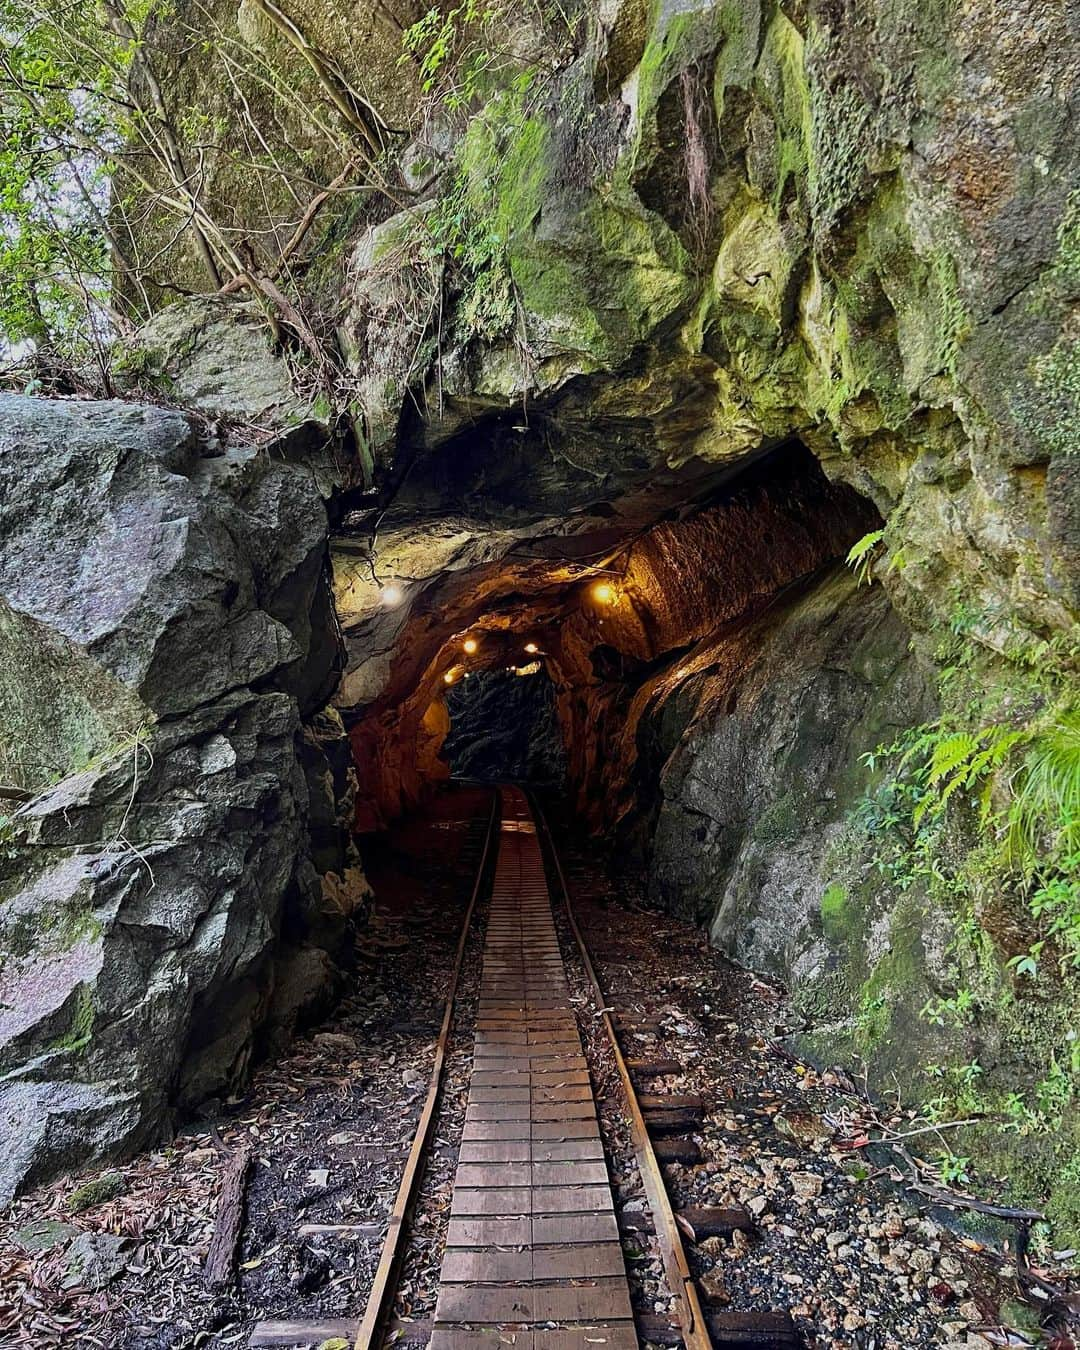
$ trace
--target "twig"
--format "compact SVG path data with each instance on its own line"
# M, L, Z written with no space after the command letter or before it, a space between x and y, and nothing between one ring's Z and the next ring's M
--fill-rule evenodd
M872 1143L893 1143L897 1141L911 1138L929 1133L933 1133L948 1129L980 1123L989 1117L974 1117L960 1120L956 1120L929 1125L907 1132L896 1134L891 1133L886 1135L880 1140L871 1140Z
M904 1159L910 1169L911 1179L904 1183L907 1188L925 1196L937 1203L950 1207L967 1209L977 1213L1022 1223L1045 1222L1045 1216L1041 1211L997 1205L954 1192L939 1186L930 1185L920 1180L920 1168L916 1161L903 1146L893 1143L893 1150Z
M937 1203L951 1207L967 1209L981 1214L1024 1223L1046 1222L1045 1214L1036 1210L1004 1206L982 1201L917 1181L906 1182L908 1188L926 1196Z

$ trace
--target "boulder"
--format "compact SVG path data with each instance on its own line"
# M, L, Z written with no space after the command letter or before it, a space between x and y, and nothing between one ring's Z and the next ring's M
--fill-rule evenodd
M299 752L304 717L320 709L335 684L340 652L325 579L326 512L312 473L268 448L209 453L188 419L172 411L117 403L59 403L0 396L0 600L11 619L0 623L0 704L8 739L49 749L42 763L24 763L21 781L37 794L18 814L15 847L0 862L0 1199L73 1164L117 1154L159 1135L176 1109L233 1087L243 1074L272 997L283 912L318 916L322 885L309 857L309 789ZM49 726L48 714L70 694L80 708L66 725ZM51 704L36 705L42 670L56 686ZM319 733L328 753L336 723L332 716Z
M121 382L133 389L151 389L179 404L216 418L253 424L267 428L280 428L318 417L325 406L313 398L306 398L295 389L287 360L273 347L266 319L256 304L219 298L192 297L164 307L127 342L119 362Z
M62 1282L63 1288L103 1289L123 1272L127 1264L126 1253L131 1247L130 1240L113 1234L84 1232L71 1241L65 1255L65 1272Z
M56 663L82 675L86 657L108 682L101 701L110 702L114 681L127 690L130 715L178 716L233 689L266 680L288 688L310 706L324 701L336 652L332 641L312 643L311 619L323 582L327 514L308 471L277 460L273 445L204 456L191 421L177 412L117 402L63 403L0 395L0 597L9 610L48 633ZM316 648L323 667L311 671L305 659ZM22 715L31 723L35 712L28 699Z

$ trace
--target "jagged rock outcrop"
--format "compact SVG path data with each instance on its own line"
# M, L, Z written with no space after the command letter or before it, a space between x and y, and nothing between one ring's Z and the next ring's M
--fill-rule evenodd
M651 888L654 899L708 926L715 944L738 960L791 986L796 997L824 1013L848 1009L857 990L829 989L830 981L851 978L853 964L866 975L878 951L888 948L889 904L877 903L872 883L860 908L864 951L855 953L857 935L837 933L835 891L826 900L850 817L872 780L861 758L936 713L936 697L926 668L910 650L910 634L879 588L860 587L850 573L840 571L787 597L779 608L722 641L683 678L685 687L663 714L663 726L640 737L656 758L649 775L660 785L655 822L649 838ZM926 984L893 988L892 1011L913 1014L929 995ZM895 1044L899 1055L911 1047L911 1039Z
M311 848L311 790L324 764L326 797L348 796L348 775L332 747L335 724L316 717L335 687L339 654L326 577L326 510L310 471L282 459L275 445L218 453L179 412L119 403L59 403L0 397L0 589L7 618L0 630L4 725L22 785L37 793L9 826L0 883L0 1196L77 1161L131 1147L160 1133L175 1106L189 1106L238 1082L271 1006L284 936L295 945L321 936L317 920L326 908L317 870L345 874L356 859ZM54 718L69 703L78 713Z

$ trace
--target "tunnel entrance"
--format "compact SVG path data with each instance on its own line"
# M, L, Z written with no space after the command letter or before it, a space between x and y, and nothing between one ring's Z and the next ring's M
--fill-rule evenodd
M556 709L555 691L546 667L537 659L524 666L505 670L479 670L447 690L446 703L451 725L441 752L454 778L522 782L557 787L565 782L566 755Z
M355 825L360 834L383 828L449 777L562 783L588 826L598 833L631 825L645 850L654 828L665 764L689 728L736 706L738 688L750 675L763 688L795 666L805 645L763 667L759 660L793 604L800 614L815 611L809 596L835 573L847 581L811 623L828 631L839 613L863 614L866 598L847 596L853 578L842 562L852 544L881 525L874 506L850 486L830 480L807 447L794 440L734 464L719 465L709 491L687 484L681 505L663 497L646 523L624 502L592 497L578 512L529 522L461 514L431 515L429 494L412 485L418 501L380 529L376 571L367 553L338 552L337 596L351 661L339 694L358 772Z

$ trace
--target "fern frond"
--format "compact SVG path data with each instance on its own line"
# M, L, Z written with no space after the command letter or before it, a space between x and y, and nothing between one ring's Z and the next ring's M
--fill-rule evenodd
M860 582L869 582L874 553L884 536L884 528L868 533L860 538L851 548L846 557L846 562L856 573Z
M966 766L979 747L979 739L973 735L965 732L958 732L946 737L935 745L930 760L927 773L927 780L930 785L935 785L953 774L959 769Z
M1039 869L1044 850L1059 856L1075 853L1080 847L1080 711L1071 711L1063 715L1035 738L1022 766L1009 811L1007 845L1011 859L1029 875Z
M918 733L912 743L901 756L897 764L897 773L902 775L914 758L924 758L927 750L934 744L938 729L938 723L930 723L917 729Z

